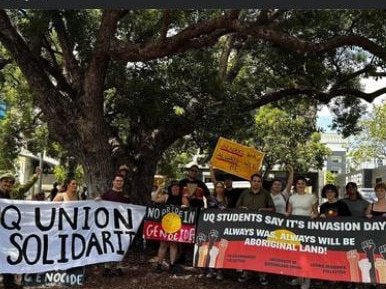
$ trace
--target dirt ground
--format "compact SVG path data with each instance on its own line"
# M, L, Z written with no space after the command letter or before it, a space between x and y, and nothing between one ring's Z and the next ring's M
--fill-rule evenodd
M236 282L241 273L231 270L224 270L224 280L218 280L214 278L199 277L200 271L196 268L189 266L189 262L184 265L178 265L178 272L174 274L170 274L165 266L163 273L157 273L155 269L157 261L156 254L158 244L154 243L148 246L144 251L143 248L131 248L123 261L124 269L123 267L124 276L105 277L101 275L104 269L103 264L90 265L86 267L86 279L85 284L80 288L85 289L90 289L94 288L101 289L126 289L130 288L137 289L202 289L206 288L215 289L241 289L300 289L300 286L295 287L287 284L292 278L288 276L269 274L267 278L270 283L266 286L259 285L257 276L244 283ZM312 280L311 288L316 289L346 289L346 283L332 282L317 280ZM386 289L385 285L379 286L378 284L377 289ZM362 285L358 289L366 289L370 287ZM25 289L42 288L40 287L25 287ZM54 289L61 287L48 287Z
M142 289L202 289L206 288L215 289L241 289L300 289L300 286L295 287L287 284L293 277L268 274L267 278L269 282L268 286L263 286L258 283L257 275L250 280L244 283L239 283L237 280L241 273L231 270L224 270L224 279L219 281L214 278L200 277L200 271L188 265L179 266L179 271L175 274L170 274L165 266L163 273L156 273L156 265L157 261L156 254L156 248L150 248L144 251L131 251L126 257L124 261L125 268L124 270L125 274L121 277L103 278L101 274L103 270L103 266L91 266L88 270L88 277L84 288L113 289L125 289L129 288ZM312 284L311 288L318 289L342 289L346 288L346 283L331 282L318 280L312 280ZM367 289L368 286L361 285L359 289ZM378 286L377 289L386 289L386 286Z

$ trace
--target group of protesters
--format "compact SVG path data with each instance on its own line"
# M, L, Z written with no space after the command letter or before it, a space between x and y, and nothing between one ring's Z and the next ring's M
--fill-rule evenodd
M321 205L315 195L307 192L307 178L298 175L294 180L294 171L291 165L287 166L288 174L285 186L281 179L273 179L269 190L264 189L262 176L258 173L253 174L250 179L251 187L240 193L235 191L232 187L232 181L229 177L223 182L216 179L212 165L210 166L211 178L214 185L214 191L211 195L205 184L198 177L199 169L197 165L193 165L188 170L186 178L179 181L172 181L165 195L160 189L152 198L154 202L201 208L216 208L220 209L231 208L245 208L258 211L271 211L282 214L287 217L292 215L324 218L329 218L343 216L353 216L370 218L374 216L386 216L386 184L378 183L374 189L378 201L371 203L363 199L356 184L352 182L347 183L345 190L345 197L340 200L338 189L334 184L327 184L322 188L321 195L325 201ZM175 273L175 262L180 261L185 262L186 244L162 241L159 248L158 255L157 272L161 272L167 248L170 248L170 260L169 269L170 273ZM209 278L214 277L219 280L223 280L223 271L210 268L204 265L199 271L199 277L205 276ZM288 281L289 285L298 286L302 289L309 289L312 281L308 278L295 278ZM241 271L241 275L238 279L239 282L245 282L253 277L253 272ZM262 286L269 284L265 273L257 273L258 283ZM358 284L347 283L343 285L348 288L357 288ZM369 288L375 288L375 284L370 284Z
M294 215L327 218L342 216L358 216L370 218L374 216L386 216L386 185L382 182L375 186L376 201L370 204L362 198L355 183L351 182L346 184L346 195L345 199L340 199L336 185L328 184L323 187L321 194L326 201L319 206L318 198L314 195L307 192L307 179L301 176L294 178L294 171L291 165L287 166L288 174L285 186L280 179L271 180L271 185L269 190L264 189L262 176L258 173L253 174L250 179L250 188L241 192L232 188L232 178L228 176L223 182L216 179L213 166L210 166L211 179L214 185L214 192L211 194L205 183L198 178L200 171L198 165L193 165L188 169L186 178L172 181L165 191L161 186L152 195L152 201L175 206L199 208L216 208L220 210L231 208L245 208L258 211L271 211L288 216ZM168 271L172 273L177 272L177 264L185 263L189 252L189 244L161 241L158 252L157 272L162 272L165 262L167 249L170 253ZM9 198L23 199L25 194L37 180L41 174L41 170L37 169L35 174L29 182L22 186L14 187L16 179L12 174L4 174L0 176L0 198L11 199ZM95 199L125 203L129 203L129 198L124 192L125 177L128 171L127 166L121 166L112 179L112 187ZM64 202L78 200L78 182L74 179L69 179L64 182L60 190L52 199L53 201ZM214 277L219 280L223 279L223 270L209 268L208 264L204 264L204 268L199 270L199 277ZM123 274L121 263L105 263L104 276L119 276ZM4 289L18 289L22 286L15 283L14 274L3 274ZM309 289L311 285L311 280L307 278L296 278L288 281L290 285L298 286L302 289ZM241 271L238 281L243 283L253 277L253 273L248 271ZM268 285L268 280L266 274L258 273L258 281L261 286ZM346 286L355 286L355 284L349 284Z

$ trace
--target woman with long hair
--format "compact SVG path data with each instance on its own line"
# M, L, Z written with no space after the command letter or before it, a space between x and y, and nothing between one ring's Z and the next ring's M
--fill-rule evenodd
M348 182L346 185L346 195L344 199L341 200L348 206L352 216L365 217L366 211L368 207L369 203L365 200L362 197L359 191L358 190L357 184L353 182Z
M79 200L78 195L78 184L76 180L72 178L70 178L65 180L63 184L59 193L57 193L53 200L54 201L58 202L63 201L65 202L70 201L74 201Z

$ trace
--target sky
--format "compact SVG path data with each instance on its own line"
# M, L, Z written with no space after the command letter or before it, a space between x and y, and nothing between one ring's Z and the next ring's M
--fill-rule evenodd
M330 127L329 129L329 125L331 125L332 121L332 117L327 106L324 106L322 110L318 113L318 116L317 125L322 128L327 132L331 131ZM386 79L382 79L384 80L377 80L379 81L372 80L368 80L362 82L365 86L365 92L372 92L378 89L386 86ZM368 109L370 112L373 104L374 104L378 105L382 103L383 100L386 100L386 94L383 94L375 99L372 104L368 104Z

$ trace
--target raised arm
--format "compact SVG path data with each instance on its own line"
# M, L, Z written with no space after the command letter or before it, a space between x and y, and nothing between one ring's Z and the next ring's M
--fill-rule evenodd
M42 171L40 167L36 167L35 172L35 173L30 180L25 183L26 184L21 185L13 190L12 190L11 194L13 199L24 199L24 195L36 182L39 178L41 174Z
M290 194L293 183L294 175L294 171L293 166L289 164L290 165L287 165L288 176L285 190L283 191L286 193L286 197L288 200L289 194Z
M217 180L215 176L214 169L210 161L209 166L209 168L211 181L215 186L217 182Z

